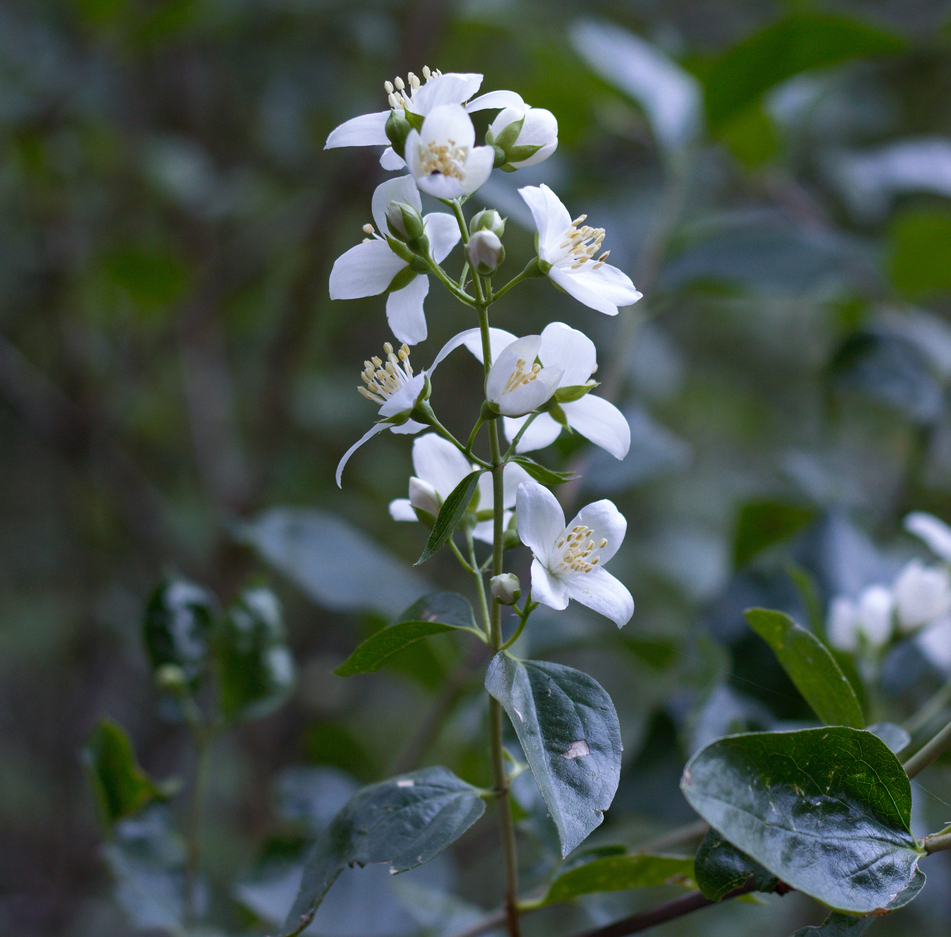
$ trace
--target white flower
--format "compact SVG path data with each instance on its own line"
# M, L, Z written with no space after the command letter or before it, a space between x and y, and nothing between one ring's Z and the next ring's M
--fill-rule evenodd
M544 373L562 371L555 389L586 385L597 368L596 350L593 342L581 332L560 322L553 322L542 331L536 356L539 360ZM561 413L570 428L619 459L626 457L630 445L630 427L625 418L615 406L601 398L588 393L578 399L559 403ZM546 447L559 436L563 426L547 412L536 416L519 441L517 451L521 453ZM480 361L484 361L479 329L472 329L455 336L439 353L438 360L463 343ZM517 338L506 330L490 328L490 341L493 360L500 365L504 353ZM503 421L506 435L511 441L528 418L507 418ZM549 398L545 396L536 407Z
M580 302L605 314L616 315L619 307L635 303L642 295L634 286L629 277L617 268L605 262L609 252L605 252L595 259L594 255L599 249L604 237L604 229L580 226L587 216L583 214L573 221L565 206L546 184L535 187L524 187L518 190L532 212L538 232L538 255L541 261L550 265L547 274L552 281Z
M633 598L626 587L602 567L615 554L626 532L627 522L610 500L603 500L587 505L566 526L564 512L552 493L532 479L518 486L516 502L516 514L519 537L533 552L534 557L531 569L532 600L559 610L567 607L570 598L610 618L621 628L632 617L634 606Z
M475 130L466 110L459 104L446 104L433 108L425 118L420 131L411 130L406 138L404 156L408 168L420 190L443 200L449 200L473 193L488 180L494 165L494 149L489 146L475 146Z
M386 429L399 434L414 434L425 428L425 424L413 420L408 417L415 407L424 400L427 393L427 379L426 372L415 374L409 362L409 348L404 344L396 354L391 343L385 343L386 362L376 356L366 362L361 378L366 386L357 388L363 396L379 405L380 420L352 446L346 452L338 464L336 471L336 480L338 487L342 487L341 479L343 470L353 453L373 436Z
M528 167L541 162L553 153L558 143L558 121L551 112L542 108L534 108L523 104L504 108L495 118L488 129L486 136L487 143L499 146L505 151L506 160L502 168L510 170ZM513 140L507 139L514 133ZM506 128L512 128L506 135Z
M481 276L489 276L493 274L504 259L505 255L504 247L498 235L494 231L483 229L474 231L466 246L466 255L472 269Z
M903 631L908 632L934 621L951 611L951 576L946 569L926 566L918 559L912 559L900 572L892 586L898 627Z
M429 289L428 275L413 275L406 259L394 252L386 240L375 233L372 224L363 229L371 236L339 257L333 267L330 277L330 295L332 299L352 299L380 294L390 289L396 277L400 284L407 275L412 278L403 286L390 292L386 305L388 323L397 340L414 345L427 337L427 329L424 311L424 301ZM391 204L404 202L417 211L421 210L421 199L411 176L400 176L386 181L376 188L372 200L372 215L380 231L387 232L386 213ZM434 260L439 264L462 237L456 220L447 213L435 212L423 217L425 235L428 239L430 252Z
M390 515L397 521L414 521L418 519L414 509L418 508L435 516L445 499L475 468L454 445L436 434L430 433L414 439L412 455L415 474L410 480L410 498L396 499L389 504ZM525 470L513 463L508 463L503 472L503 524L507 525L514 507L517 487L529 477ZM493 497L491 473L485 472L478 478L479 511L492 510ZM476 524L472 536L490 544L493 540L493 520L482 520Z
M951 619L945 617L919 633L916 638L919 647L924 655L939 668L946 672L951 670Z
M536 360L542 340L541 336L531 335L514 341L505 347L495 360L489 371L486 381L486 396L488 401L500 413L506 416L515 417L529 413L546 402L554 393L563 377L564 371L562 367L542 367Z
M891 637L894 602L892 594L885 586L873 585L863 591L856 602L841 596L833 599L829 608L826 627L829 643L840 649L854 652L864 646L873 649L884 646Z
M912 512L905 517L904 525L907 530L922 539L934 554L946 562L951 563L951 528L947 524L927 512Z

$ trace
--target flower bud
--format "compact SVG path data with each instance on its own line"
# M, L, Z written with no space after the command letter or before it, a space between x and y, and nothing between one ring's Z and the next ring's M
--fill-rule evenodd
M500 216L498 212L492 209L483 209L472 217L469 226L470 234L474 234L478 231L483 230L491 231L500 238L504 235L505 225L505 219Z
M420 212L413 206L401 201L392 201L386 209L386 220L392 236L404 242L414 241L422 236L424 232L424 223Z
M395 152L402 158L405 150L405 141L412 127L404 113L396 110L392 110L385 124L385 133Z
M486 142L497 149L496 166L509 171L537 164L547 158L556 149L558 141L558 129L557 120L551 112L541 108L525 108L507 107L500 112L490 126L486 134ZM499 161L498 150L503 154L503 160Z
M496 601L503 605L514 605L519 599L521 594L519 578L509 572L492 577L490 581L491 594Z
M431 523L434 523L440 509L441 504L438 492L431 484L413 475L409 482L409 499L410 503L417 513L422 512L432 518Z
M176 696L184 696L188 690L188 681L184 671L178 664L167 663L160 666L155 672L154 678L157 686L162 690Z
M480 275L485 276L493 274L504 260L505 250L499 238L492 230L477 230L470 239L466 248L467 258L473 270Z

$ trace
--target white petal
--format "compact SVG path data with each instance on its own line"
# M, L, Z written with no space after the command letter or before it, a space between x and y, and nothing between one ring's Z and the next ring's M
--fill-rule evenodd
M354 452L367 441L374 436L387 428L387 424L383 423L377 423L354 444L347 450L339 462L336 471L336 482L338 486L342 488L342 473L345 466Z
M552 322L541 332L541 345L537 356L545 366L558 366L564 369L563 386L568 386L584 384L596 370L597 364L595 345L585 334L560 322Z
M346 252L335 261L330 277L329 286L331 299L351 299L377 295L387 290L394 277L407 266L406 262L397 256L383 239L373 238L357 245Z
M412 175L404 175L399 177L388 179L375 188L371 201L371 210L373 219L378 231L383 235L390 233L386 220L386 212L392 201L407 203L421 211L421 201L419 193Z
M539 256L544 260L548 260L556 251L571 223L572 219L566 207L547 185L524 187L518 190L531 211L539 236Z
M455 147L472 148L475 142L475 130L471 119L461 105L451 103L437 106L429 110L420 130L420 144L425 147L433 143L439 144L451 142Z
M904 524L906 530L922 539L932 552L947 562L951 562L951 527L931 514L924 512L913 512L905 517Z
M444 500L463 479L472 471L472 467L459 450L446 440L434 433L429 433L419 437L414 441L412 455L415 474L433 487Z
M395 337L401 342L411 345L419 343L427 337L427 328L424 311L424 302L429 290L429 277L419 274L406 287L389 294L386 305L387 321Z
M429 370L430 375L434 371L438 364L449 354L454 350L464 344L468 344L469 340L480 335L480 331L477 327L459 333L449 340L446 343L437 355Z
M619 306L629 305L641 298L642 294L636 290L627 275L615 267L605 263L595 271L591 262L587 262L577 269L573 269L569 266L553 266L549 272L549 277L578 301L597 311L610 315L617 315Z
M858 610L854 602L843 596L836 596L831 602L827 610L826 632L829 643L834 647L851 652L858 650L859 646L857 626Z
M383 403L379 410L380 416L389 418L413 409L425 385L425 372L415 375L402 386Z
M505 90L489 92L471 100L466 106L468 113L483 110L512 108L524 112L526 106L521 96L514 92Z
M503 350L518 338L506 330L490 327L489 332L490 350L493 362L497 361ZM481 332L478 328L469 331L465 344L468 349L480 362L484 364L483 348L481 338Z
M406 164L402 157L397 154L392 147L387 147L384 151L380 158L380 164L382 168L391 171L398 171L406 168Z
M408 521L413 522L417 521L417 517L409 499L403 498L390 501L389 508L389 512L392 518L397 521Z
M427 175L415 174L419 189L435 198L446 201L461 197L466 191L462 182L455 178L438 172Z
M503 508L508 509L514 507L516 502L517 489L522 482L530 481L531 477L526 470L516 463L507 463L503 472Z
M548 158L557 147L558 141L558 127L557 120L551 112L541 108L530 108L526 113L522 128L517 140L517 145L539 146L538 150L527 159L514 161L510 164L517 168L526 168L537 164Z
M518 453L529 452L546 447L555 441L562 431L562 426L548 414L544 413L537 416L522 436L516 449ZM513 439L527 418L504 418L504 425L505 435L509 440Z
M565 530L564 512L554 495L546 488L530 478L518 486L516 498L517 528L522 543L529 547L537 559L546 565L556 541Z
M346 146L383 145L389 145L389 140L386 135L385 126L391 112L386 111L362 115L351 119L340 125L331 132L325 144L325 149Z
M534 559L531 568L532 600L556 610L562 610L567 607L569 600L568 584L552 575L548 570L538 559Z
M425 215L424 220L425 232L430 242L430 251L436 263L441 263L459 241L461 237L461 232L457 221L454 216L444 212L435 212Z
M553 394L557 387L557 377L561 371L556 371L554 375L547 375L554 379L550 382L546 378L543 370L536 379L526 384L521 385L510 392L502 396L498 403L499 411L503 416L516 417L530 413L546 402Z
M568 593L571 598L612 620L619 627L623 627L633 615L634 603L631 593L618 579L603 569L596 568L590 572L575 575L568 579L567 586Z
M614 555L622 542L627 530L627 521L610 500L603 499L585 506L565 528L572 528L577 525L584 525L592 530L591 538L597 542L601 537L608 541L604 547L595 547L602 565L608 562Z
M612 404L590 393L578 400L561 405L569 426L580 434L618 459L624 459L630 448L631 434L628 422L621 412Z
M395 434L414 434L429 428L427 425L413 420L408 420L405 422L397 425L391 424L390 427L391 432Z
M446 73L426 81L416 92L413 103L417 113L427 115L434 107L450 104L460 105L478 91L484 76L477 73Z
M921 650L929 660L944 671L951 669L951 621L945 619L935 624L918 635L917 642Z
M489 371L486 381L486 394L489 401L498 404L505 393L505 387L512 376L519 359L530 367L535 361L542 338L538 335L527 335L506 346L504 350L495 360ZM535 407L531 407L527 410L522 410L521 413L526 413ZM508 415L518 415L516 412Z
M480 146L471 149L466 160L463 187L464 194L472 194L488 181L494 166L495 152L494 147Z

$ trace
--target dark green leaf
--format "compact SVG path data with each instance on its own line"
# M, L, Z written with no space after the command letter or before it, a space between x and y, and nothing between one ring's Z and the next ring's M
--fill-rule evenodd
M146 608L144 626L144 639L154 671L167 664L179 667L190 684L194 685L206 669L208 662L209 642L213 621L217 611L217 601L209 591L183 578L171 578L162 582L151 595Z
M806 71L828 67L859 57L888 55L902 51L906 44L896 35L858 21L827 13L802 10L793 12L742 41L711 61L697 64L695 69L704 85L706 110L711 129L716 132L760 98L764 92L787 79Z
M83 758L103 822L108 828L124 817L132 816L154 800L164 796L162 789L152 781L136 762L131 741L123 728L111 719L103 717L89 737L83 749Z
M718 901L731 892L743 886L753 875L755 890L763 892L772 892L779 880L761 865L734 846L715 830L711 829L707 832L698 849L695 860L695 879L704 896L713 901Z
M693 860L688 857L667 856L640 854L641 855L606 856L573 868L558 876L550 887L542 903L549 904L569 901L583 894L660 886L670 884L691 885L693 877Z
M441 506L434 526L423 552L414 565L419 565L427 560L444 545L463 518L475 493L482 470L476 470L465 477L449 495Z
M755 632L770 644L779 661L803 697L822 721L830 725L844 725L859 729L864 727L864 718L857 698L850 684L826 646L810 632L802 628L787 615L778 611L763 609L749 609L744 615Z
M495 656L488 669L485 685L489 693L502 704L514 727L525 756L558 830L563 856L578 845L603 821L603 811L610 806L618 785L622 750L619 724L612 701L604 689L588 675L563 665L536 661L519 661L504 653Z
M861 937L876 920L875 916L858 917L834 912L820 925L801 928L794 933L791 937Z
M913 898L924 881L916 866L921 854L909 828L911 801L910 783L895 755L872 733L844 727L829 727L782 733L758 733L721 738L700 751L688 763L680 785L692 808L733 844L791 886L837 910L857 914L900 906Z
M744 566L760 553L774 545L788 539L816 517L816 510L782 502L762 501L745 503L740 510L734 542L733 557L734 567L738 569Z
M464 596L450 592L438 592L422 598L403 614L398 622L378 632L359 645L347 660L333 671L338 677L378 671L391 656L423 638L453 630L476 630L471 606Z
M283 704L294 686L294 663L284 638L284 629L278 600L271 590L261 587L245 590L227 611L216 638L219 695L221 711L230 720L258 719L269 714Z
M317 840L305 866L300 889L284 925L285 932L295 931L303 915L309 914L317 907L342 870L350 864L388 863L395 873L426 863L462 835L484 812L485 806L479 790L462 781L445 768L433 767L396 777L362 789L348 801Z
M516 456L513 461L523 467L530 476L541 484L548 486L555 486L570 480L576 476L571 472L558 472L547 468L527 456Z

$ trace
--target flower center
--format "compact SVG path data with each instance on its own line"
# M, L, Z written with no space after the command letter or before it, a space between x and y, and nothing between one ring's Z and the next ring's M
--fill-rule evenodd
M607 539L602 537L596 542L590 536L596 532L584 525L575 525L570 531L566 530L556 543L556 550L560 552L560 557L553 558L552 572L556 574L568 572L583 573L589 572L599 563L600 555L591 556L595 549L604 549L608 544Z
M398 75L392 82L388 81L384 82L384 87L387 93L388 103L392 110L403 110L408 106L411 111L416 92L421 87L422 81L412 72L408 72L406 83ZM428 66L424 66L422 70L423 77L426 82L441 75L440 70L431 70Z
M599 249L605 235L605 230L601 228L594 228L582 224L588 215L582 214L572 222L565 232L563 241L559 244L559 249L565 251L562 260L571 260L571 269L577 269L587 262L593 259L594 255ZM598 269L606 260L609 255L610 251L606 251L594 261L593 269Z
M380 404L384 403L411 379L414 373L409 361L409 347L404 343L396 353L391 343L387 342L384 346L386 361L377 356L365 362L365 368L360 377L367 387L358 387L358 391L366 398Z
M467 154L467 148L463 146L457 146L454 140L450 139L444 143L436 141L419 144L419 157L421 170L426 175L437 173L463 181L465 175L464 170Z
M530 370L526 370L527 364L524 359L518 359L503 389L503 394L510 393L520 386L527 384L536 379L541 369L541 365L535 361Z

